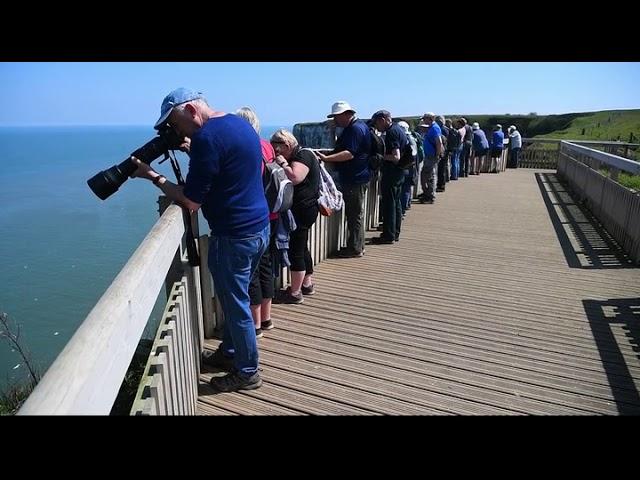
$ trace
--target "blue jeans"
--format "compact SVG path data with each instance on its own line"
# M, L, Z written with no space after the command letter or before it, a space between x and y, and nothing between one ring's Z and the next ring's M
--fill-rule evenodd
M404 170L404 181L402 186L401 195L401 202L402 214L404 215L407 209L409 209L411 205L411 201L412 187L415 183L414 181L415 171L416 166L413 166L408 169Z
M234 366L241 375L250 376L257 372L258 366L258 351L248 292L250 279L269 243L270 228L268 224L265 229L257 233L239 237L211 235L208 263L214 282L216 294L220 302L225 318L222 348L225 354L234 357Z
M462 146L455 148L455 150L451 151L451 180L457 180L459 177L460 166L459 164L460 154L462 151Z

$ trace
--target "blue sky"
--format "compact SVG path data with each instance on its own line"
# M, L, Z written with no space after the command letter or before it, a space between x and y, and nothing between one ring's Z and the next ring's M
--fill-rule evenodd
M299 122L324 120L334 100L347 100L365 119L378 109L388 109L394 116L417 115L429 111L446 114L527 113L549 114L614 109L640 108L640 63L537 63L431 63L365 62L223 63L95 63L18 62L0 64L0 83L3 93L3 106L0 110L0 125L152 125L158 117L161 100L172 89L183 86L202 91L215 109L229 112L247 104L255 109L263 125L290 126Z

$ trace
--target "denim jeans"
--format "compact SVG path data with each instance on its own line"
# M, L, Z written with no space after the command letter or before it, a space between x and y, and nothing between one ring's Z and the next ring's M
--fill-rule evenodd
M451 179L456 181L459 177L460 167L459 161L460 159L460 155L462 151L462 146L458 146L455 150L451 151Z
M416 169L415 165L403 171L405 175L401 193L401 200L402 214L404 215L407 209L409 209L411 205L412 188L415 184L414 180Z
M208 263L214 282L216 294L221 304L225 320L222 347L224 354L234 356L234 366L241 375L250 376L257 372L258 366L258 351L253 320L250 308L250 303L248 290L251 277L269 243L270 227L268 226L258 233L239 237L211 235Z
M510 160L509 164L510 168L518 168L519 166L519 155L521 148L517 147L519 148L513 148L509 151L510 155Z

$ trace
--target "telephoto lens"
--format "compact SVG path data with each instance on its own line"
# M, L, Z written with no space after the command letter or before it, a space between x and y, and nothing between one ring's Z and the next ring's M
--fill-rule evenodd
M119 164L114 166L95 175L86 182L95 195L104 200L116 192L137 168L136 164L129 157ZM157 136L135 151L129 156L134 156L143 162L149 164L159 157L167 154L169 150L178 149L183 140L177 136L177 132L167 124L160 128Z

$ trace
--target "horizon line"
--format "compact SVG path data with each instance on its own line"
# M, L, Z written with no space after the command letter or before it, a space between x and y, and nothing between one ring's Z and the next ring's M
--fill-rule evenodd
M148 127L153 129L153 125L149 124L124 124L116 123L94 124L54 124L48 123L44 124L40 123L38 124L0 124L0 128L15 128L38 127ZM556 113L543 113L535 112L535 116L540 116L563 115L581 113L594 113L611 111L630 110L640 110L640 107L626 107L622 108L609 108L602 110L573 111ZM456 113L455 115L477 116L484 116L488 115L499 116L530 116L534 112L524 113L513 113L507 112L505 113L464 113L460 114ZM292 126L298 123L323 123L326 119L315 121L299 121L292 124L285 122L265 124L262 126L273 127L280 125ZM416 114L394 115L393 118L412 117L419 117L424 114ZM441 114L444 116L453 114Z

